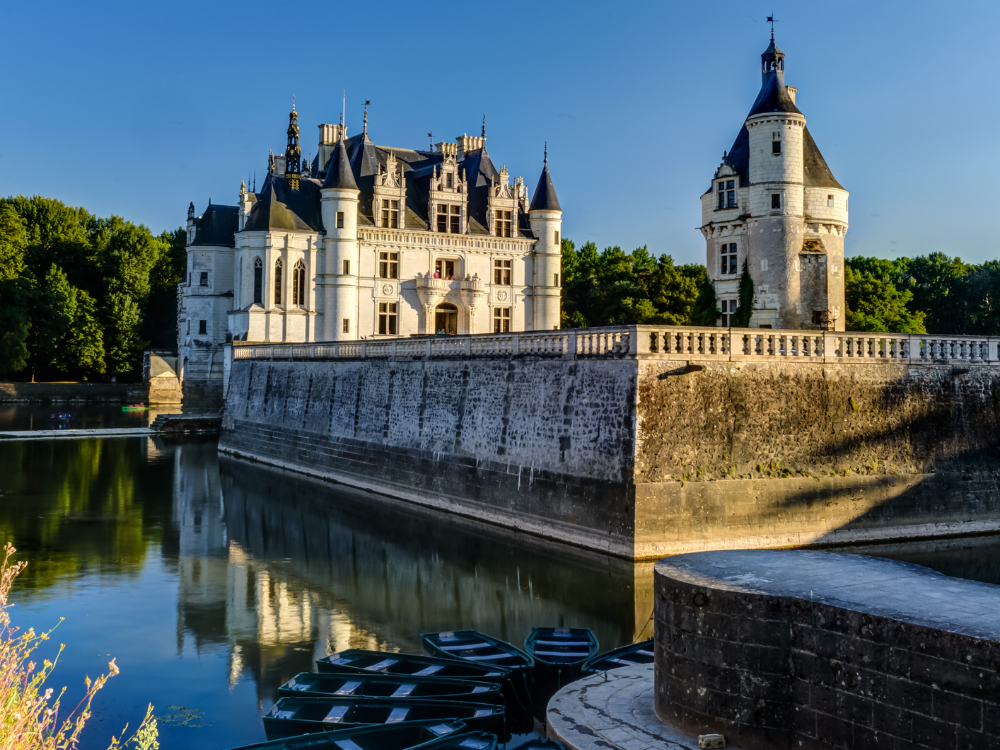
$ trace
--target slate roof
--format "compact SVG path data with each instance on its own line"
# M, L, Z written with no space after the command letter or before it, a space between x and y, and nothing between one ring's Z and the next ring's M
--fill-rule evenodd
M334 154L331 158L323 186L325 188L358 189L347 155L343 140L341 140Z
M331 183L346 183L349 174L359 192L358 225L375 227L373 208L375 176L380 166L384 171L390 151L403 168L406 180L406 197L401 226L408 229L429 230L427 211L431 178L434 168L442 163L444 154L428 151L376 146L366 134L362 133L344 140L331 157L326 170L320 170L317 156L310 171L313 177L300 179L300 191L292 191L284 177L269 173L248 218L246 230L279 229L305 231L323 231L320 204L322 187L342 186ZM486 152L486 148L468 151L458 167L465 172L469 188L468 204L470 233L474 235L488 235L487 210L491 179L500 175ZM519 212L519 237L532 238L527 215ZM346 155L346 166L339 161L341 149ZM548 184L553 200L555 193L549 177Z
M194 219L196 231L194 240L190 245L197 246L212 246L235 247L235 233L238 228L239 207L234 206L210 204L201 216Z
M530 205L530 210L542 210L561 211L561 209L554 187L548 168L546 163L544 167Z

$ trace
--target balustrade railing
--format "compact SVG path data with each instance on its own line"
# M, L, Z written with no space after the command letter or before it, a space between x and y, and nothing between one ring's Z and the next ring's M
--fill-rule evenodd
M814 331L639 325L510 333L288 344L233 343L233 360L299 360L499 358L522 357L562 359L650 359L728 361L918 364L1000 364L1000 338L989 337Z

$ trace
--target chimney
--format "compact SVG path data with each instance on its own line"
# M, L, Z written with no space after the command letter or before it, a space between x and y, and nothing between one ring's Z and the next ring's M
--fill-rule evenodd
M797 104L796 101L796 96L798 89L795 87L786 86L786 90L788 94L791 99L793 104Z
M318 171L325 172L338 142L342 139L347 139L347 126L340 124L319 124L319 138Z
M483 148L486 139L483 137L469 136L465 134L456 138L458 149L457 160L462 162L469 151Z

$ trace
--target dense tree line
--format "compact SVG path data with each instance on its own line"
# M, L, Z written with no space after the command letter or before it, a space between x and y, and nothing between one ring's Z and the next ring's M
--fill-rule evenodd
M142 352L147 346L176 347L176 287L185 272L185 232L181 229L155 236L147 228L116 216L104 219L49 198L16 196L0 200L0 377L48 379L87 379L116 376L134 380L141 374Z

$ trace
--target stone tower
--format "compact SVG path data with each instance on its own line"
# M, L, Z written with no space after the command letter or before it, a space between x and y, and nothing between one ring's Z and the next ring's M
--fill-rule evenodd
M547 330L561 328L561 281L559 277L561 266L561 224L562 212L547 165L547 147L546 143L542 173L528 211L532 233L537 239L534 251L533 310L535 330Z
M349 162L345 144L345 139L341 138L331 159L321 191L321 208L323 224L326 229L324 248L325 256L324 273L320 281L323 288L323 340L329 341L358 339L357 318L358 304L359 254L357 220L359 190Z
M720 303L719 325L728 326L736 306L739 278L745 260L755 287L754 313L749 326L767 328L844 330L844 239L848 226L848 192L837 182L807 128L806 119L796 105L797 88L785 86L785 56L776 45L773 38L761 58L762 87L730 151L725 154L708 191L702 195L702 231L707 243L707 268Z

